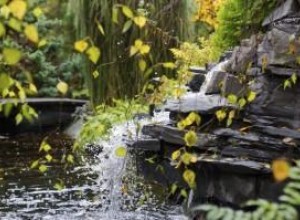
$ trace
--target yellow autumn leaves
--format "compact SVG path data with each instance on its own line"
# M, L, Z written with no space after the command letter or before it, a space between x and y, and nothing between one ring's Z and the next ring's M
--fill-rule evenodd
M204 22L215 28L218 26L217 18L217 14L224 0L195 0L198 5L198 11L195 17L195 20L203 21Z
M83 39L83 40L76 41L74 44L74 48L77 52L81 53L85 53L91 61L96 65L99 60L101 55L101 51L100 48L97 47L92 44L90 46L89 43L88 44L87 39Z

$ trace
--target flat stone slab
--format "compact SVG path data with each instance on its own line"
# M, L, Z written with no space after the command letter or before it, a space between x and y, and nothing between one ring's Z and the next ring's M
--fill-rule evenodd
M187 131L181 131L174 127L169 126L165 125L145 125L142 130L142 133L149 136L159 138L159 139L171 144L175 144L180 146L184 146L185 145L184 136L186 132ZM215 147L217 137L214 135L207 134L197 133L198 140L197 143L192 147L196 147L201 149L205 148L206 149L210 147Z
M230 104L229 104L225 98L220 96L221 95L206 95L199 93L189 93L177 100L168 100L165 105L164 108L168 111L186 113L192 112L196 112L206 114L213 114L218 110L224 107L229 108L236 108L238 107Z
M142 137L137 140L131 141L126 141L128 146L131 148L136 149L138 149L144 151L159 152L161 150L161 146L160 141L158 138L144 137Z

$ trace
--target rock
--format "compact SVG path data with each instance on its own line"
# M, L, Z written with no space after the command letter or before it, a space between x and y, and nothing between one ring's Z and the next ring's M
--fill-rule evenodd
M299 1L295 0L286 0L281 6L273 11L263 22L262 26L265 27L272 25L275 22L283 19L289 17L297 15L297 12L298 14L300 8L299 5Z
M189 71L193 73L206 74L208 71L206 67L191 66L189 69Z
M230 73L236 74L240 74L245 73L249 66L249 64L254 63L256 60L256 55L257 47L259 40L259 36L257 36L253 35L250 39L244 40L242 41L241 46L235 48L233 52L232 56L229 60L228 64L226 66L225 70Z
M247 87L243 84L241 83L237 77L230 74L229 74L225 76L224 82L221 90L221 94L224 96L228 96L230 94L234 94L239 97L244 96L246 95L247 91Z
M295 73L299 78L300 76L300 69L292 68L281 67L279 66L268 65L266 68L266 72L269 73L281 76L285 76L289 77L293 75Z
M192 92L199 92L200 90L201 85L202 85L205 80L206 76L202 73L194 73L192 79L188 84L188 86Z
M127 141L127 145L132 148L134 149L138 149L144 151L158 152L162 149L161 148L160 140L156 138L148 137L142 137L137 140L133 141Z
M177 100L167 100L167 101L164 107L167 111L185 113L193 112L197 112L201 114L213 114L218 110L225 107L228 108L235 109L238 107L227 103L227 100L219 95L205 95L197 93L189 93Z
M269 65L278 66L282 66L294 68L297 62L297 58L300 54L300 44L299 40L292 40L295 36L284 31L274 28L266 34L264 38L262 43L258 47L257 53L258 59L258 65L262 67L263 66L267 67ZM294 49L293 54L291 51L291 44Z
M158 138L163 141L168 143L175 144L179 146L183 146L186 144L185 143L184 139L185 131L181 131L179 130L175 127L164 125L145 125L142 130L142 133L145 135ZM207 134L197 133L198 140L195 146L193 147L196 147L200 149L206 149L210 147L215 147L217 137L215 135Z
M223 83L225 79L228 74L228 73L220 71L215 71L217 72L213 72L212 76L208 84L207 85L205 93L207 95L217 94L221 94L221 88Z

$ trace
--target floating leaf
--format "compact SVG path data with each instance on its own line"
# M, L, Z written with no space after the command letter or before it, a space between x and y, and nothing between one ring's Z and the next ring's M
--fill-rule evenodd
M24 33L27 38L34 43L38 43L39 39L39 36L38 31L35 25L29 24L31 25L26 25L25 28Z
M22 23L18 20L14 18L10 18L8 22L8 26L14 30L18 32L21 32L22 30Z
M94 46L93 46L89 48L86 52L89 57L90 60L95 64L97 63L100 57L101 53L99 48Z
M123 7L122 5L122 11L125 16L129 18L133 18L134 16L133 12L132 11L129 7L124 5Z
M78 40L80 41L76 41L74 44L74 49L79 52L82 53L87 49L89 45L88 44L85 40Z
M284 159L279 159L272 162L272 167L273 175L276 181L281 182L287 179L289 175L290 170L290 166L288 162Z
M145 60L144 59L140 59L138 65L139 63L139 69L143 72L146 70L147 66L147 64Z
M0 22L0 37L3 37L5 35L6 31L5 26L4 27L3 23Z
M27 9L27 3L25 1L21 0L13 0L13 2L12 0L8 6L10 10L14 17L18 18L19 20L23 20L24 17L26 13Z
M196 144L198 140L197 134L193 131L189 131L185 134L184 138L184 142L185 140L186 145L190 147L196 145Z
M134 22L139 28L143 28L146 24L147 19L143 16L137 16L136 18L135 16L133 20Z
M127 20L129 21L126 21L123 27L122 33L126 33L131 27L133 23L133 21L131 20Z
M18 49L10 48L4 48L3 51L3 55L5 63L9 65L14 65L18 63L21 59L22 57L22 53Z
M124 158L127 154L127 149L125 147L121 146L117 148L116 147L115 154L118 158L119 157Z
M195 181L196 179L196 175L194 171L188 169L186 170L185 170L183 174L183 178L187 184L188 184L190 188L194 188L196 185Z
M222 122L227 116L227 114L225 110L218 110L215 114L219 122Z
M44 173L48 170L47 166L43 165L40 165L39 167L39 171L42 173Z
M254 101L256 97L256 93L254 91L250 91L247 98L248 102L253 102Z
M58 91L64 95L67 93L68 89L68 84L62 81L60 81L57 85L56 87Z

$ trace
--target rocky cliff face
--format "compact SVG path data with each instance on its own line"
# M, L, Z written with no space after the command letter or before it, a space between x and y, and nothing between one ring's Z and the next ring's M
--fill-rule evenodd
M197 178L198 186L193 198L195 202L204 201L210 199L224 203L239 204L250 199L261 198L276 200L282 189L282 184L274 183L270 169L270 162L277 158L284 157L292 159L300 159L300 83L298 79L300 75L300 0L287 0L266 19L263 24L267 31L264 35L257 35L247 40L242 41L241 45L235 48L230 58L205 73L206 79L202 85L195 86L196 82L203 83L203 70L197 81L191 83L193 90L178 100L168 100L164 108L170 112L170 122L160 125L155 124L144 126L143 133L151 142L146 140L135 142L134 147L145 147L149 143L147 150L158 151L169 159L173 149L186 145L183 139L184 131L177 130L176 125L179 120L191 112L197 112L201 115L203 123L197 131L198 140L193 149L198 155L197 163L194 168L197 172ZM228 111L235 110L239 116L235 118L230 127L218 122L215 116L215 111L224 110ZM239 98L246 97L250 91L256 94L255 100L242 109L235 103L228 102L228 95L233 94ZM168 173L166 181L181 181L172 172L179 172L167 164ZM201 87L199 92L194 90Z

